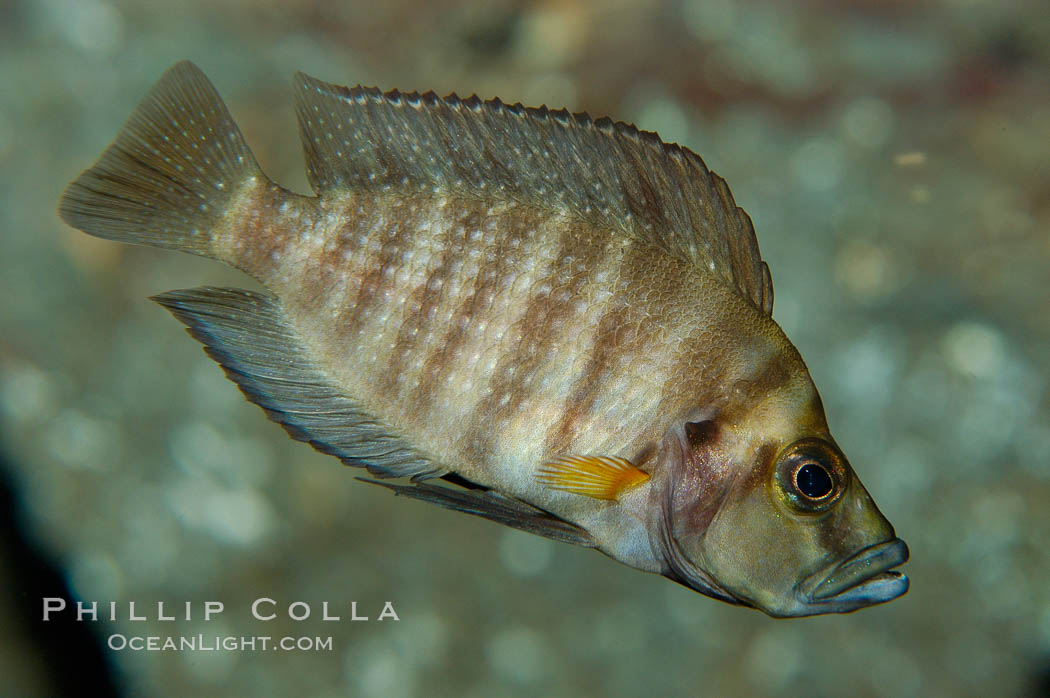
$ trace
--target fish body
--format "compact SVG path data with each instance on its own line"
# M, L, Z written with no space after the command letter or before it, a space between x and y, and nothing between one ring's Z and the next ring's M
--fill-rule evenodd
M394 491L546 536L591 547L636 568L668 576L707 595L779 616L848 611L903 595L908 579L891 569L906 560L907 549L875 506L830 436L818 393L799 354L772 319L772 285L749 219L698 156L624 124L492 101L335 87L299 74L296 105L314 198L290 193L265 177L211 84L193 64L181 63L165 74L96 165L69 186L59 207L66 222L99 237L177 249L221 260L260 280L269 294L223 289L172 291L156 298L183 321L244 392L292 435L371 473Z

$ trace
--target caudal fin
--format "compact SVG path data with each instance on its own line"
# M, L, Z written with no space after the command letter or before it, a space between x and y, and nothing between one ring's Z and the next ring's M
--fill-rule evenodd
M185 60L169 69L140 104L101 158L67 187L59 203L59 214L68 224L94 236L119 241L181 250L204 256L213 256L216 225L230 201L244 185L263 181L261 170L213 85L197 66Z

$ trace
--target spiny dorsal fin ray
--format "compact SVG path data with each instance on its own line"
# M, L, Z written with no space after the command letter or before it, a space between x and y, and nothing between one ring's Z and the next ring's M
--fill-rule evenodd
M447 472L443 467L422 455L374 416L369 414L332 384L304 351L274 298L240 289L199 288L166 292L153 298L188 326L190 334L203 343L208 354L219 363L248 399L262 407L269 417L283 426L293 438L308 442L319 451L336 456L348 465L363 466L377 477L435 477Z
M772 288L768 268L762 263L750 217L736 206L725 182L707 169L699 155L677 145L663 143L656 134L605 118L593 120L586 114L504 104L500 101L391 91L383 94L377 88L340 88L299 73L296 77L296 107L311 186L320 194L339 187L375 189L408 188L508 199L571 213L609 231L649 242L705 270L717 274L765 314L772 314Z

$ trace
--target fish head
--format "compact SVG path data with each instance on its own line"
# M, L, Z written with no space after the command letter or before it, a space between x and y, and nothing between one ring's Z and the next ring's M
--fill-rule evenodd
M653 546L661 549L667 568L664 575L710 596L734 603L754 607L776 618L847 612L894 599L908 591L908 578L893 569L908 559L908 549L878 508L826 428L769 441L763 429L748 428L747 422L714 419L685 422L666 438L662 457L677 462L658 490L660 519L649 529L659 531Z

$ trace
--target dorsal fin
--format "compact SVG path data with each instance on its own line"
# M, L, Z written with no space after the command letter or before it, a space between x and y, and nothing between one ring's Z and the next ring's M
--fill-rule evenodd
M504 104L500 101L391 91L384 94L374 88L333 86L300 73L296 77L296 109L312 187L320 194L339 187L384 189L407 188L513 200L574 215L604 230L649 242L721 278L764 313L771 314L773 295L768 267L762 262L750 217L736 205L725 181L707 169L701 158L686 148L662 142L656 134L605 118L593 120L586 114Z

